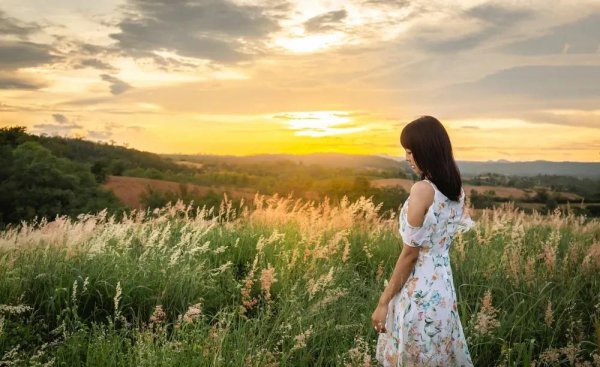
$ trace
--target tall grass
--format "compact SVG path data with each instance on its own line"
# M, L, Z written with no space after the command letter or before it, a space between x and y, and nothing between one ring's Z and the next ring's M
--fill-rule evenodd
M25 224L0 232L0 365L140 366L373 366L377 334L370 326L370 316L400 253L397 216L381 214L371 200L362 198L354 202L304 202L287 197L256 195L252 204L234 207L226 196L218 208L194 208L178 203L152 212L136 211L118 221L104 213L80 216L75 222L63 217ZM456 238L451 257L462 322L476 366L524 366L561 365L600 366L598 347L600 343L600 221L557 211L552 215L526 215L510 205L477 213L477 228Z

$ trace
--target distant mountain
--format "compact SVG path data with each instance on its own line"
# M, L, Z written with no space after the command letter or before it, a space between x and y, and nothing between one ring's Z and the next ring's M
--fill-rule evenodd
M489 161L485 162L471 161L457 161L461 174L466 176L487 173L494 173L508 175L524 176L545 175L564 175L585 178L600 178L600 162L556 162L539 160L535 161L521 162L513 162L502 160L500 161Z
M321 165L325 167L346 168L355 168L359 169L370 168L399 170L402 166L400 162L384 157L372 155L358 155L338 153L314 153L305 155L283 154L263 154L247 156L221 155L193 155L189 156L181 155L167 155L172 158L185 159L187 158L198 159L205 162L216 161L228 163L236 163L243 164L280 161L288 161L299 164L310 165Z
M284 160L307 165L317 164L328 167L371 168L410 171L403 157L396 157L383 154L377 155L361 155L337 153L315 153L303 155L283 154L263 154L247 156L221 155L205 155L179 156L169 155L174 158L185 159L185 157L200 158L204 161L216 161L234 163L257 163ZM600 178L600 162L555 162L542 160L523 162L513 162L505 160L495 161L456 161L462 175L469 176L487 173L494 173L506 175L526 176L545 175L562 175L592 178Z

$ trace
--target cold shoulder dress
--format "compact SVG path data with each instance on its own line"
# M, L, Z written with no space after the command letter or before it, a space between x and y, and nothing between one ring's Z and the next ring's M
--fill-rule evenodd
M456 233L467 231L475 225L465 209L465 194L463 188L458 202L449 200L430 180L424 180L431 184L435 192L433 202L426 212L423 224L418 227L411 226L407 221L408 198L404 203L399 213L399 224L400 234L404 243L410 246L421 247L417 261L413 270L401 290L390 300L385 325L386 331L379 334L376 349L376 359L384 366L436 366L440 367L473 366L458 313L456 293L450 263L449 250Z

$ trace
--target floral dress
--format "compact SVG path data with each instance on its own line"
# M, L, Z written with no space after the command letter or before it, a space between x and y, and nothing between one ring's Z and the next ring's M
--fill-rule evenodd
M430 180L425 180L433 186L435 192L433 202L426 212L423 224L418 227L411 226L407 221L408 198L404 203L399 214L400 234L404 243L410 246L421 248L414 268L401 290L390 300L385 325L386 331L379 334L376 349L376 359L384 366L437 366L442 367L473 366L458 313L456 295L450 263L449 252L455 234L469 230L475 225L465 209L465 194L462 188L459 201L450 201Z

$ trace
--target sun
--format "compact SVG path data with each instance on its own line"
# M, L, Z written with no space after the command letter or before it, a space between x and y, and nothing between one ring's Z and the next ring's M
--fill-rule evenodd
M307 53L320 51L337 45L342 43L344 37L342 33L336 32L332 33L308 35L303 35L295 37L291 37L279 38L274 41L274 44L279 47L283 48L294 53Z
M272 116L275 118L285 120L289 129L294 130L294 135L301 136L318 137L347 134L366 130L366 126L357 126L356 121L353 120L351 113L344 111L307 111L303 112L291 112Z

